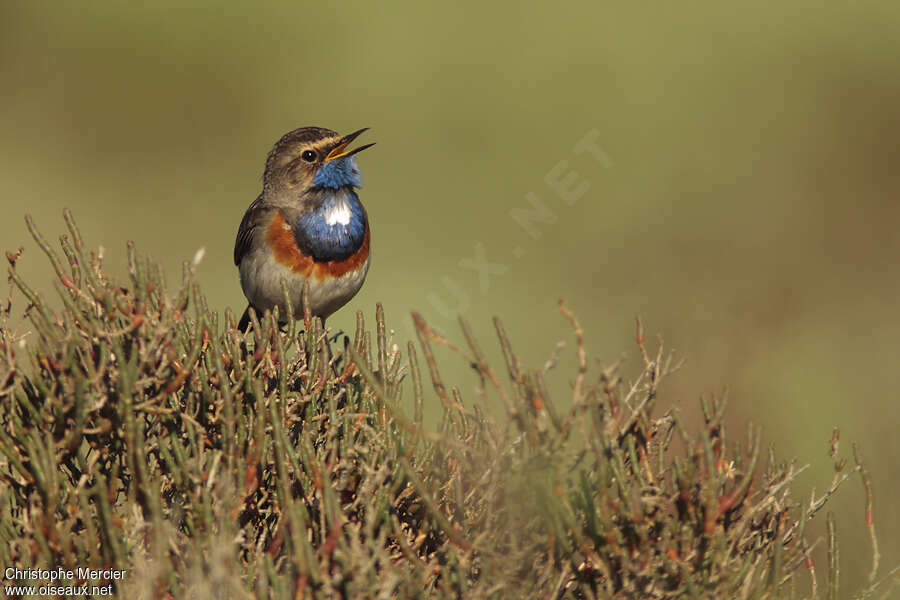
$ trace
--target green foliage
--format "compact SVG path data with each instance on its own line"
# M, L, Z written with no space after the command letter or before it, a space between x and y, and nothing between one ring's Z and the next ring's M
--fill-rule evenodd
M505 383L486 361L473 331L462 321L467 348L456 348L414 313L424 368L411 341L404 352L389 338L382 308L376 309L374 336L359 313L354 340L329 343L320 322L309 319L280 331L275 314L264 315L245 338L235 330L233 314L210 310L194 279L195 264L185 264L182 286L170 297L160 268L128 247L130 283L119 286L104 273L99 254L88 252L70 215L65 214L71 237L60 236L64 259L27 223L56 270L62 307L56 311L15 273L19 254L10 254L10 298L17 289L27 301L28 331L12 325L12 300L0 325L0 563L22 569L125 569L125 579L112 582L119 597L274 597L369 598L382 597L519 598L674 597L763 598L817 585L805 527L845 478L863 467L846 469L835 453L836 477L825 495L800 504L788 492L797 467L761 457L758 432L750 431L743 443L726 438L723 400L704 402L704 424L692 435L671 408L654 417L660 383L673 368L661 347L650 355L639 330L638 344L644 366L632 382L620 375L618 365L597 369L589 364L577 320L560 304L576 335L571 399L553 401L543 381L546 370L557 367L558 356L539 369L523 367L498 319L494 325L505 359ZM456 350L482 379L474 404L441 380L434 345ZM436 433L422 427L425 368L444 413ZM838 593L837 546L833 532L829 543L828 593ZM74 578L63 584L106 585L104 578ZM869 590L876 591L877 551Z

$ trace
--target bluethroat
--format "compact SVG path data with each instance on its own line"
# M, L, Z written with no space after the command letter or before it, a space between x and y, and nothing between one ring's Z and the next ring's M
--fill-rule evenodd
M303 127L285 134L267 155L262 192L246 211L239 226L234 251L234 261L239 269L241 286L249 304L239 323L239 330L247 331L250 305L259 314L276 306L284 313L284 295L281 280L286 280L294 318L302 318L301 294L305 283L309 284L309 303L312 314L324 320L348 302L361 289L369 267L370 231L366 212L357 195L357 190L362 183L354 155L375 144L367 144L351 150L346 149L365 129L342 136L331 130L317 127ZM282 322L290 318L282 313Z

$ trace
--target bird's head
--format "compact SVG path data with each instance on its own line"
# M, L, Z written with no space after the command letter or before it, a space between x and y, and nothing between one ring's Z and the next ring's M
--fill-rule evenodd
M343 136L331 130L317 127L303 127L288 133L278 141L268 155L263 180L265 192L270 195L296 199L311 190L319 188L336 189L361 186L360 172L353 155L375 144L370 143L348 151L348 147L367 127Z

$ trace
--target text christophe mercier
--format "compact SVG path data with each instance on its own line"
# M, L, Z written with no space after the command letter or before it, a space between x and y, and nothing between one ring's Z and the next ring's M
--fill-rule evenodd
M56 581L79 579L77 580L102 580L111 581L124 579L127 570L78 568L74 570L69 570L61 568L49 569L21 569L10 567L5 569L4 575L7 580L33 580Z

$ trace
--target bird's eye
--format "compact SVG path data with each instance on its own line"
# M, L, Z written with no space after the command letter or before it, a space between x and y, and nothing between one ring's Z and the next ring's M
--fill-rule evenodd
M316 161L317 157L316 151L308 150L304 150L301 155L303 161L311 163Z

